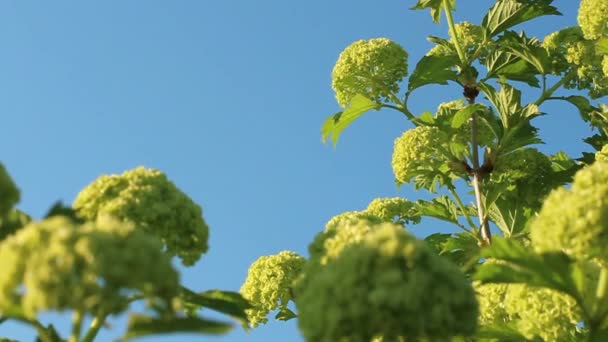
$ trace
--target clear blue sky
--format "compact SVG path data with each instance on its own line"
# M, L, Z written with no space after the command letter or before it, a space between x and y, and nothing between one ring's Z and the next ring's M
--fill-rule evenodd
M141 165L164 170L174 182L202 206L211 230L210 250L195 267L181 270L184 283L197 291L216 288L238 290L252 261L261 256L287 249L306 255L307 245L330 217L344 211L362 209L375 197L400 195L414 200L427 194L415 194L410 187L395 188L390 163L393 140L411 126L398 112L371 112L345 131L336 149L320 143L320 126L326 116L339 110L330 86L330 73L340 51L356 39L386 36L402 44L410 54L410 66L430 48L426 34L446 36L446 27L432 24L427 11L408 11L415 1L405 0L221 1L4 1L0 2L0 112L3 118L0 130L0 157L22 190L20 208L39 218L56 199L70 203L81 188L103 173L117 173ZM585 147L578 138L590 133L573 108L562 105L540 108L551 114L538 120L549 151L565 150L576 157ZM239 327L226 337L196 337L211 341L301 341L295 322L272 322L246 335ZM529 31L542 37L561 25L575 25L578 1L560 0L555 2L565 16L542 19ZM416 112L435 109L439 102L460 97L455 85L417 91L411 108ZM481 22L480 14L494 2L489 0L459 0L455 19ZM17 324L2 324L0 335L32 342L33 332ZM113 329L102 332L100 342L119 337L124 328L124 317L112 320ZM428 220L412 230L421 237L442 227ZM145 341L191 341L193 336L179 335L141 339ZM65 330L65 323L52 314L49 318Z

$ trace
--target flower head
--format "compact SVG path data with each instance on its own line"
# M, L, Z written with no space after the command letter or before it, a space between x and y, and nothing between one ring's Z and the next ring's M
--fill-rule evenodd
M98 312L119 313L128 305L127 296L135 292L143 293L146 298L163 298L168 302L176 295L178 287L178 276L167 255L161 252L160 241L127 224L106 218L80 226L66 218L57 216L38 222L32 223L5 239L0 246L0 263L3 270L0 274L0 311L9 311L15 307L21 307L28 317L34 317L40 311L71 309L93 314Z
M608 251L606 247L608 243L608 162L599 161L577 172L572 185L570 189L559 188L551 192L544 202L541 210L530 226L530 232L533 245L538 252L562 251L576 259L587 259L598 258L604 262L608 261Z
M604 0L581 0L578 15L578 23L584 34L585 39L594 40L605 36L608 31L608 1Z
M595 155L595 160L598 161L607 161L608 163L608 144L607 144L603 146L601 150L596 152Z
M415 340L421 338L442 338L450 336L473 334L476 326L477 305L472 287L457 267L433 253L425 244L404 231L402 227L391 223L383 223L370 228L370 232L360 242L348 245L337 257L309 276L306 286L297 293L296 302L299 315L299 326L307 341L368 341L375 337L382 336L387 340L395 340L399 337Z
M576 336L576 328L577 324L582 318L574 299L565 294L549 289L532 287L524 284L508 284L505 296L504 306L510 320L516 321L516 325L519 332L532 339L536 335L540 336L544 341L581 341Z
M559 75L573 74L573 76L566 81L565 87L571 89L588 90L591 97L596 98L604 96L608 94L608 79L607 75L604 71L604 57L598 50L594 41L586 40L580 27L569 27L551 34L546 37L543 43L543 47L547 50L549 57L552 62L552 73Z
M396 181L401 184L409 182L417 173L421 169L437 170L443 165L450 161L440 149L441 146L447 143L447 137L437 127L429 126L419 126L405 132L403 135L395 140L394 149L392 160L392 166Z
M240 290L241 293L245 299L249 300L253 308L246 311L248 315L249 323L254 327L262 323L266 323L268 313L280 307L286 307L288 303L292 298L292 289L294 286L294 282L299 275L306 260L294 252L287 251L283 251L278 254L260 257L249 268L247 277Z
M94 220L98 217L108 215L124 221L130 221L161 239L167 252L171 255L176 255L181 258L184 265L193 265L208 248L208 227L203 218L201 208L171 182L164 173L157 170L139 167L132 170L127 171L120 175L103 175L83 189L78 195L73 204L78 213L87 220Z
M531 208L539 209L543 199L552 189L554 184L549 177L552 172L552 163L548 156L533 148L522 148L498 157L494 166L494 170L491 175L491 181L497 184L507 182L509 185L505 192L505 196L514 201L521 201Z
M399 84L407 74L407 62L408 54L401 46L387 38L376 38L368 40L360 40L353 43L340 54L332 73L332 86L336 94L336 98L341 107L347 107L354 95L361 94L377 102L387 99L399 92Z

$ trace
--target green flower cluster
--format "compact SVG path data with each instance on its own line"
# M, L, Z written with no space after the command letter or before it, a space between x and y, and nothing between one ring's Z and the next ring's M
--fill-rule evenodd
M407 52L398 44L386 38L376 38L368 40L360 40L353 43L340 54L332 73L332 86L335 92L338 103L343 107L347 107L354 96L360 94L378 102L389 99L399 93L399 84L408 73Z
M403 226L407 223L418 223L421 218L414 203L399 197L391 198L377 198L371 201L366 209L359 211L346 212L332 217L327 223L324 231L320 232L309 246L309 251L312 264L316 262L322 265L326 264L329 260L333 259L341 252L343 248L352 243L358 242L369 233L371 228L376 224L387 222L396 223Z
M534 335L538 335L545 341L578 341L576 334L576 327L581 318L576 302L569 296L554 290L542 288L536 288L523 284L509 284L505 299L505 308L511 320L516 320L518 329L522 333L527 337L531 339Z
M90 184L79 193L73 204L79 215L88 220L94 220L98 217L108 215L124 221L129 221L160 238L164 245L166 252L180 257L184 265L193 265L208 248L208 227L203 218L201 208L171 182L164 173L157 170L139 167L132 170L127 171L120 175L103 175Z
M478 48L482 42L483 37L482 28L467 21L463 21L455 24L454 28L462 49L468 55L472 55ZM449 55L457 55L456 50L454 46L455 40L451 31L449 32L450 38L449 40L450 46L441 45L437 45L430 50L426 55L440 55L444 56Z
M20 198L20 193L17 187L8 173L4 166L0 162L0 194L2 194L0 200L0 216L6 215L14 206L18 202Z
M534 148L522 148L501 156L496 160L490 181L494 184L508 183L509 185L505 194L508 200L513 201L518 201L534 209L539 209L545 196L551 191L554 185L549 176L552 172L552 163L549 157L548 157Z
M79 312L94 314L101 313L119 313L127 308L129 294L141 293L148 299L164 299L168 304L176 296L178 288L178 276L166 254L162 253L160 241L125 223L106 218L80 226L67 218L57 216L35 223L31 223L6 239L0 245L0 312L9 313L16 309L22 310L25 315L32 318L40 311L72 309Z
M300 274L303 266L306 261L304 258L293 252L289 251L283 251L275 255L263 256L256 260L249 268L247 277L240 290L241 294L252 304L253 308L246 311L248 316L249 324L254 327L258 326L261 323L266 323L268 313L278 308L286 308L288 303L293 297L293 292L294 282Z
M390 198L377 198L371 201L364 211L364 213L377 217L384 222L394 222L403 225L410 223L418 223L420 220L420 216L417 210L415 203L404 198L396 197Z
M608 1L604 0L581 0L578 15L578 23L586 39L593 40L604 37L608 31Z
M592 98L596 98L604 96L608 94L608 75L605 71L608 65L608 56L601 54L597 49L595 41L585 40L580 27L571 27L553 33L547 36L544 41L543 45L552 61L553 73L557 75L565 75L574 72L574 76L565 82L565 88L582 90L589 89L589 94Z
M397 183L402 184L410 182L412 178L418 175L421 170L438 170L448 162L447 152L443 148L447 142L447 137L439 128L432 126L419 126L405 132L402 136L396 139L394 145L394 150L392 158L392 167Z
M496 284L490 283L486 284L482 284L478 282L473 282L473 286L476 293L479 306L479 314L478 321L480 326L486 326L494 323L505 322L508 320L508 315L505 308L505 298L508 286L508 284Z
M604 262L608 262L608 213L608 162L598 161L577 172L570 189L559 188L550 193L543 205L541 210L530 226L530 234L533 245L538 252L562 251L576 259L590 259L597 258Z
M306 286L300 291L295 299L299 313L299 326L307 341L368 341L381 335L388 341L395 341L400 337L416 340L423 338L438 340L452 336L472 334L476 328L477 304L472 287L457 267L433 253L423 241L418 241L400 226L390 223L383 223L370 228L371 232L358 243L351 244L342 251L339 256L309 276Z
M603 146L601 150L596 152L595 155L595 160L598 161L608 161L608 144L607 144Z
M582 318L575 301L568 296L554 290L533 287L523 284L482 284L475 282L474 285L480 309L479 322L480 326L487 326L498 323L514 322L518 331L528 338L533 339L535 335L539 336L545 341L577 341L577 324Z

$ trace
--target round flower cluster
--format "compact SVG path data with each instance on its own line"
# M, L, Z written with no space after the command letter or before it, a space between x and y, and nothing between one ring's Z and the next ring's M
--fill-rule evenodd
M603 146L601 150L596 152L595 155L595 160L598 161L608 161L608 144L607 144Z
M551 191L553 184L549 179L549 176L552 172L552 162L546 155L533 148L522 148L498 157L491 175L491 181L496 184L506 182L510 184L505 195L509 199L520 201L532 208L539 209L545 196Z
M474 53L482 42L482 28L467 21L463 21L458 23L454 26L457 37L461 47L466 54L470 55ZM429 51L428 55L443 55L441 56L456 54L456 50L454 46L455 40L452 31L449 31L451 47L447 47L443 45L437 45Z
M580 90L585 89L589 89L589 94L592 98L596 98L604 96L608 94L608 79L607 75L604 71L605 67L608 63L608 57L598 52L595 41L585 40L580 27L571 27L553 33L546 37L543 43L544 47L547 51L553 66L553 73L559 75L564 74L575 73L575 75L565 83L565 87L571 89L575 88Z
M576 327L578 322L581 321L581 315L574 299L562 293L550 289L540 288L536 288L523 284L510 284L507 291L504 304L511 320L516 320L517 327L519 332L523 333L526 337L531 338L535 335L539 336L545 341L578 341L576 334Z
M581 0L578 15L578 23L586 39L593 40L604 37L608 31L608 1L604 0Z
M78 195L73 204L79 215L88 220L94 220L98 217L108 215L125 221L129 221L162 239L167 254L180 256L183 265L193 265L208 248L208 227L203 218L201 208L171 182L164 173L157 170L139 167L132 170L127 171L120 175L103 175L83 189Z
M250 326L256 327L261 323L266 323L268 313L280 307L286 307L288 303L292 298L294 282L299 275L306 260L294 252L287 251L283 251L278 254L269 256L263 256L256 260L249 268L247 277L240 290L241 294L252 304L253 308L246 310Z
M448 157L440 148L446 144L448 139L439 128L432 126L419 126L405 132L402 136L396 139L394 145L394 150L392 158L392 166L396 181L400 184L408 183L414 177L419 173L419 170L437 170L449 161Z
M581 315L574 300L568 296L554 290L533 287L523 284L482 284L475 282L474 285L480 309L479 322L480 326L487 326L497 323L514 322L519 332L532 340L536 334L546 341L576 341L576 325L581 319ZM546 303L551 303L550 307Z
M4 166L0 162L0 194L2 194L0 201L0 216L6 215L14 206L18 202L20 198L20 193L18 189L10 176Z
M42 221L30 224L4 240L0 246L0 262L2 270L0 274L0 311L9 312L15 307L21 308L27 317L34 317L41 311L71 309L89 314L106 313L118 313L126 309L129 293L141 293L149 299L160 298L169 303L178 292L178 276L171 264L170 258L161 251L160 241L125 223L106 218L80 226L67 218L56 216Z
M352 244L359 242L365 238L381 221L377 220L375 217L371 220L366 219L365 216L358 218L355 216L341 216L345 218L331 225L327 224L330 228L318 234L309 246L310 260L310 264L326 265L330 261L334 259L342 252L344 248Z
M541 210L530 226L530 234L533 245L538 252L562 251L576 259L588 259L597 258L604 262L608 262L608 229L608 162L598 161L577 172L570 189L559 188L551 192L544 202Z
M482 326L492 325L493 323L504 322L508 320L508 316L504 305L506 292L509 285L507 284L491 284L493 283L484 284L477 282L473 282L473 286L476 293L479 306L479 314L478 321L481 327Z
M353 43L340 54L332 73L332 86L335 92L338 103L343 107L347 107L354 96L360 94L378 102L388 99L399 92L399 84L407 74L408 65L407 60L408 54L400 45L386 38L377 38L368 40L360 40Z
M415 340L426 338L437 340L451 336L470 335L475 331L478 310L473 289L465 277L456 266L434 254L423 241L418 241L400 226L390 223L383 223L372 228L364 239L345 248L339 256L310 276L305 287L300 291L295 299L299 314L299 326L307 341L370 341L373 337L383 336L388 342L402 338Z
M417 211L415 204L404 198L396 197L391 198L377 198L371 201L364 211L364 213L377 217L384 222L395 222L404 225L411 222L417 224L420 220L420 216Z

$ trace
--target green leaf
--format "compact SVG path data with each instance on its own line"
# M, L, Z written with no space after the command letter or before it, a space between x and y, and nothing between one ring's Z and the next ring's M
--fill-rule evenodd
M243 298L241 294L237 292L213 290L197 293L190 290L184 287L180 287L180 298L187 303L193 304L214 310L234 317L243 320L247 320L246 309L251 308L251 304L247 300Z
M443 0L418 0L417 4L409 9L415 10L419 10L429 8L433 22L438 23L440 22L441 14L443 7ZM455 9L455 0L450 0L449 4L451 9Z
M342 131L352 123L356 119L366 112L372 109L380 110L380 105L362 95L358 94L354 96L349 105L344 111L337 113L327 118L321 128L322 138L324 144L329 136L335 146Z
M463 272L468 275L478 264L480 248L476 239L468 233L455 233L446 240L440 253L441 256L449 259L457 265L460 266Z
M497 78L524 82L533 87L540 88L540 83L535 75L536 73L533 66L524 60L505 50L501 49L500 50L496 50L489 55L485 64L488 71L486 78Z
M435 119L433 115L433 114L428 111L426 111L422 113L417 119L418 122L429 125L433 125L435 123Z
M473 113L485 110L485 106L481 104L476 103L476 104L469 105L455 113L451 123L452 128L459 128L465 123L466 123Z
M448 239L453 235L451 234L447 233L435 233L426 237L424 240L428 245L436 254L440 254L443 249L443 246Z
M588 122L591 120L591 113L600 110L591 104L588 98L581 96L575 95L571 95L571 96L555 98L558 99L563 100L568 102L575 106L578 109L582 119Z
M409 79L408 88L408 93L410 93L414 90L425 85L432 84L440 84L445 85L449 81L457 82L457 73L453 69L459 62L458 56L444 56L428 55L421 58L417 64Z
M444 195L432 199L431 202L420 200L416 202L416 207L418 211L421 216L427 216L453 223L458 223L458 219L459 213L456 204L448 197Z
M542 46L539 40L535 38L528 38L523 32L519 34L508 30L497 42L499 48L506 49L509 53L522 59L534 67L537 73L543 74L547 74L551 67L551 63L547 51Z
M286 307L281 307L279 311L275 317L275 319L282 321L287 321L297 317L297 316L293 311Z
M140 315L131 315L129 318L127 332L119 341L127 341L139 337L162 334L181 333L220 334L224 334L231 330L232 325L228 323L199 318L181 318L161 319Z
M499 263L487 262L479 267L474 278L485 283L525 283L531 286L550 288L572 296L577 302L582 303L582 295L577 287L573 274L578 273L575 269L577 265L564 253L558 252L535 254L530 249L511 239L509 240L494 236L492 246L482 250L482 257L503 261Z
M56 216L62 216L67 217L75 222L82 223L86 221L78 216L77 212L70 206L66 205L61 201L56 201L47 212L44 217L45 218Z
M604 37L601 37L596 43L596 53L603 55L604 55L608 54L608 38Z
M486 28L490 37L492 37L516 25L530 20L540 16L549 15L562 15L554 6L551 6L552 0L499 0L491 7L482 22L482 27Z

